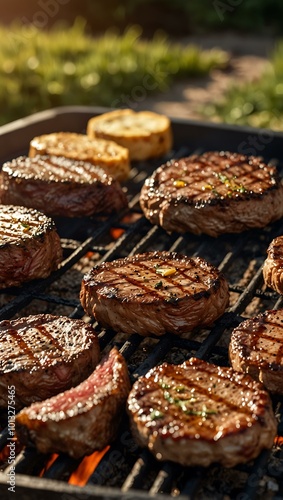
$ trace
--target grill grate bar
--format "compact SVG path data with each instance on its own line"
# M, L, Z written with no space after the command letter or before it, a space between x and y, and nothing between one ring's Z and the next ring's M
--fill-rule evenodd
M158 226L154 226L149 229L149 230L145 236L139 240L138 244L129 252L129 256L132 256L138 253L141 253L145 251L149 248L151 243L155 241L158 241L158 237L161 232L160 228L156 227Z
M147 450L143 450L140 455L140 456L134 465L131 472L122 486L120 491L125 492L134 489L143 489L145 479L148 475L155 463L153 459L153 456L148 453Z
M37 452L35 448L26 447L16 458L16 459L12 466L15 467L15 473L18 474L32 475L35 476L39 474L44 466L47 458L46 455ZM5 472L8 473L8 471L6 468Z
M154 496L158 493L172 493L172 485L174 484L174 480L177 476L177 472L179 468L173 464L168 462L163 465L156 478L152 486L149 490L150 495Z
M64 454L60 454L50 466L47 470L45 470L42 477L52 479L58 479L67 481L71 475L78 466L81 461L70 457Z
M144 362L138 367L137 371L133 374L134 378L145 375L148 371L159 363L169 351L173 344L173 339L169 334L165 334L159 341L156 345L153 351L149 354Z
M129 340L126 341L120 349L121 354L123 354L124 358L128 361L133 353L136 351L142 342L143 341L143 337L142 336L137 334L134 334L130 336Z
M229 312L225 313L211 330L208 336L203 342L197 352L195 356L201 359L208 360L215 345L221 337L225 329L237 326L243 319Z
M241 295L235 305L230 308L230 312L236 312L239 314L243 312L254 296L255 291L262 286L263 282L262 272L262 268L260 268L255 274L253 278L250 281L248 285Z

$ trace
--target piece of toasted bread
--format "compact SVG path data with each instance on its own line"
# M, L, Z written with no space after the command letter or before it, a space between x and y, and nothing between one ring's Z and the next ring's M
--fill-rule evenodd
M126 180L128 176L130 168L129 151L125 148L112 141L101 139L91 138L87 135L68 132L56 132L39 136L32 139L30 143L29 156L33 157L37 155L48 155L61 156L82 161L86 161L100 167L104 168L108 175L121 181Z
M127 148L129 151L131 160L145 160L149 158L162 156L171 149L173 139L170 119L164 115L159 114L149 111L145 111L135 112L130 109L121 109L106 113L89 119L87 126L87 133L89 137L102 138L115 141L120 145Z

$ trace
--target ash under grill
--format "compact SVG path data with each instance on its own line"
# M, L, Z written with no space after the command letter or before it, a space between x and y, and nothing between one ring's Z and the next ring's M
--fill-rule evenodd
M191 256L199 256L221 269L229 283L231 296L231 307L211 328L196 333L188 340L168 334L160 338L143 338L136 334L127 337L94 325L98 334L101 350L116 345L127 360L132 382L160 362L181 363L192 355L222 366L228 366L227 349L231 330L243 320L267 309L282 307L282 300L279 295L264 288L261 268L271 239L283 233L283 220L261 230L255 230L237 235L223 235L216 239L206 236L168 234L160 228L153 226L143 217L138 203L139 191L146 177L160 164L160 160L135 163L127 187L130 204L128 210L109 218L55 219L64 251L63 266L48 278L27 284L21 288L5 290L0 293L0 320L42 312L80 318L85 316L78 299L82 277L94 264L146 251L159 250L176 251ZM8 444L7 414L1 414L0 455L2 466L0 476L0 494L3 499L10 498L7 481L11 467L15 467L16 491L20 498L70 500L92 498L106 498L145 499L153 496L157 499L178 498L182 500L190 498L247 500L253 498L276 499L283 498L283 441L280 437L283 430L282 398L273 398L274 408L279 421L278 438L271 452L263 452L254 462L228 469L216 465L208 468L185 468L169 462L157 462L147 450L141 450L132 439L126 414L117 439L93 465L82 488L68 483L74 472L78 474L83 460L75 460L62 454L52 457L40 454L34 449L17 447L15 463L8 465ZM220 126L173 120L175 147L171 157L180 157L210 149L224 149L238 151L255 136L262 148L254 153L263 155L266 160L276 159L280 169L282 159L282 135ZM3 161L25 153L30 139L38 134L60 130L81 132L90 117L102 111L95 108L59 108L50 112L42 113L8 127L3 127L0 142Z

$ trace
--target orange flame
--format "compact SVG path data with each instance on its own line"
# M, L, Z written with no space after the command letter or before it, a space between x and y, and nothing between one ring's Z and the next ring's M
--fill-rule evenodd
M42 477L47 470L48 470L58 457L59 455L55 453L49 457L49 458L44 467L40 473L39 476Z
M78 467L71 475L68 482L70 484L80 486L84 486L103 457L108 450L109 450L110 446L106 446L102 451L97 451L88 456L84 457L80 463Z
M283 437L281 436L279 436L277 435L274 440L274 444L275 446L279 446L279 447L283 446Z

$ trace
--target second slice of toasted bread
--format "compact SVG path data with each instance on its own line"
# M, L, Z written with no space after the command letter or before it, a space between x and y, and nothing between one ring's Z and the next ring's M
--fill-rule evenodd
M112 141L96 138L91 138L84 134L80 134L68 132L56 132L43 135L33 138L30 143L29 156L33 157L37 155L48 155L61 156L82 161L86 161L102 168L111 176L121 181L126 180L129 174L130 166L129 155L129 151L125 148Z
M90 119L87 125L87 133L89 137L103 138L114 141L129 150L131 160L145 160L154 157L162 156L170 150L172 146L172 132L170 119L164 115L159 114L149 111L144 111L136 112L130 109L121 109L99 115Z

